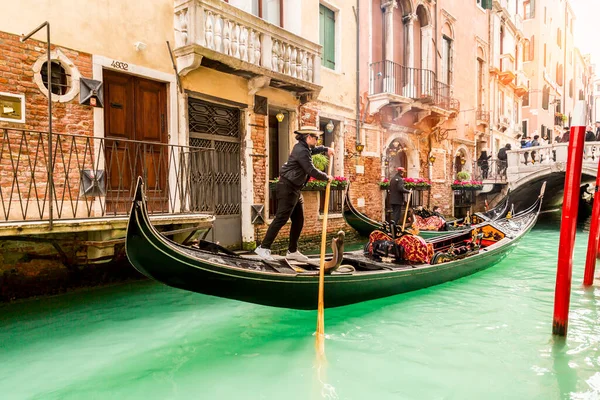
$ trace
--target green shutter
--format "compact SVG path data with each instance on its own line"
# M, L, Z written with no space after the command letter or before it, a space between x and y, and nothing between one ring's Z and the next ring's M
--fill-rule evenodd
M492 4L493 0L482 0L481 4L483 9L490 10L492 10Z
M323 48L322 61L322 65L331 69L335 69L335 13L331 10L320 4L320 43Z

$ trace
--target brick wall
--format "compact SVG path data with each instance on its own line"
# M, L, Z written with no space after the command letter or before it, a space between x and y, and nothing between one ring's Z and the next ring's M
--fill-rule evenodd
M0 121L0 132L8 138L9 145L0 149L0 186L4 199L32 198L43 199L47 194L47 177L46 156L48 152L48 139L45 133L24 133L20 130L47 132L49 128L48 109L48 100L34 81L33 66L40 57L46 58L46 43L30 39L24 43L20 43L19 36L0 32L0 92L25 95L25 124L19 123ZM60 141L55 138L53 147L55 163L54 171L56 196L59 199L77 199L79 190L79 170L84 163L89 169L93 162L89 157L85 162L82 156L78 166L74 154L83 154L86 149L85 141L65 138ZM73 100L63 103L55 101L52 105L53 117L53 133L58 134L74 134L91 136L93 132L93 108L79 104L79 94ZM52 50L59 49L68 58L83 77L92 77L92 55L53 45ZM36 219L46 216L47 210L43 215L35 207L31 207L25 216L18 210L16 205L11 205L9 218L20 219ZM13 178L15 174L19 177L15 183ZM37 190L31 189L33 181ZM80 82L73 82L75 86Z

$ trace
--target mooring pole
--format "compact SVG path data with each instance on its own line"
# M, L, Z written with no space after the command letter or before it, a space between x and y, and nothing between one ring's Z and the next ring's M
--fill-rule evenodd
M553 335L567 336L568 318L572 272L572 260L575 238L578 209L585 134L586 110L586 102L581 100L576 103L572 119L565 178L559 246L555 295L553 323Z
M593 284L596 261L598 254L598 247L600 239L600 197L598 193L600 185L600 161L599 159L597 177L596 182L591 220L586 258L586 263L585 267L583 284L586 288Z

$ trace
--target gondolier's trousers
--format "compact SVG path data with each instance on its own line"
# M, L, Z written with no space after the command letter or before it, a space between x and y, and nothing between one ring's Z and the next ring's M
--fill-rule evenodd
M280 181L276 184L277 208L276 215L269 227L261 244L262 248L270 249L272 244L280 230L287 222L291 217L291 222L289 244L289 251L293 252L297 251L298 242L304 223L304 201L300 189L296 189L284 182Z

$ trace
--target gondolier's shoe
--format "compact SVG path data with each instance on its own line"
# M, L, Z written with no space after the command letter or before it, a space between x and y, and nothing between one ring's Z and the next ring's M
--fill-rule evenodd
M298 251L291 253L288 251L286 255L286 259L289 260L304 262L308 262L309 260L309 258Z
M270 261L274 261L274 259L271 255L271 250L269 249L263 248L260 246L258 246L254 251L259 257L265 260Z

